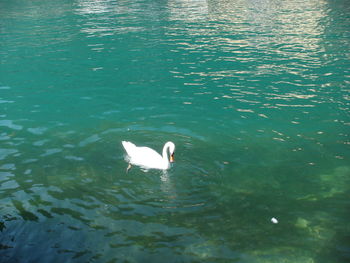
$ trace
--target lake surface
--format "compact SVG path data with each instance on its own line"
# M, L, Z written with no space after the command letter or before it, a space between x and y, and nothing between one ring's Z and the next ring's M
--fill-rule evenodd
M0 0L0 262L172 262L309 263L350 262L350 158L349 139L350 117L350 6L346 0L167 0L78 0L48 1ZM144 171L134 166L127 174L121 140L129 140L139 145L152 147L160 152L165 142L171 140L176 144L176 162L169 171Z

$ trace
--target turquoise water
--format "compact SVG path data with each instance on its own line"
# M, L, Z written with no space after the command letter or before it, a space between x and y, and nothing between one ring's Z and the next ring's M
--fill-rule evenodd
M50 1L0 0L0 262L235 262L250 263L283 262L287 263L350 262L350 173L349 152L350 18L350 7L346 0L230 0L170 0L166 1L126 0L76 0ZM121 140L129 140L137 144L151 147L160 152L164 143L170 139L176 144L176 163L168 172L144 171L134 167L127 175ZM279 224L270 222L274 216Z

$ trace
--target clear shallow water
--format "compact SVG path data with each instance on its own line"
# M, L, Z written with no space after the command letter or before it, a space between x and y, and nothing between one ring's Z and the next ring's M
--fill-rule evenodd
M0 73L0 254L1 262L233 262L347 262L350 258L349 191L350 172L349 157L350 9L346 1L103 1L0 1ZM161 150L165 141L172 140L177 144L176 165L166 173L155 171L144 172L136 168L127 175L121 140L129 140ZM273 216L279 220L278 224L270 223Z

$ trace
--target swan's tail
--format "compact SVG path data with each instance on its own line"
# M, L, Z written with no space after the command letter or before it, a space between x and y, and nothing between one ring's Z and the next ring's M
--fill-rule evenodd
M122 141L122 144L125 150L130 157L131 155L131 154L133 151L137 146L134 144L128 141Z

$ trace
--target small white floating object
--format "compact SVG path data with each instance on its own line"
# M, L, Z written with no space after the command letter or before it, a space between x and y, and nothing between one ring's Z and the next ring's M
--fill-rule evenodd
M271 217L271 222L275 224L279 223L278 222L278 221L274 216L272 219Z

